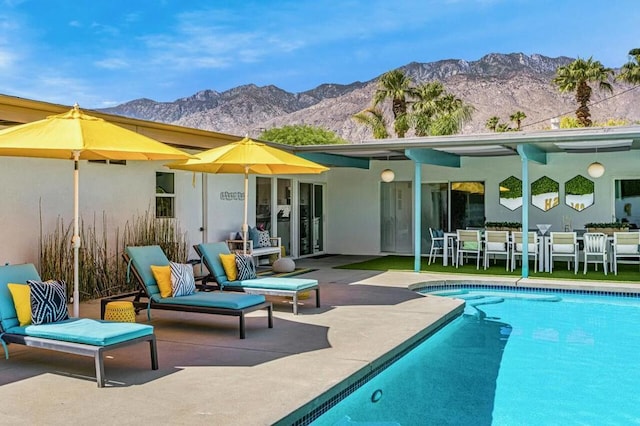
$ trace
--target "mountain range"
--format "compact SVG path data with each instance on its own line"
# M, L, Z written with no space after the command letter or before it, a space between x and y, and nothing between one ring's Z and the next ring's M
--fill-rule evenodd
M112 114L233 134L257 137L263 129L298 124L317 126L334 131L343 138L353 143L373 138L369 129L354 122L351 117L370 105L377 85L377 77L365 82L355 82L346 85L326 83L305 92L291 93L272 85L259 87L253 84L244 85L223 92L207 89L171 102L159 102L149 99L138 99L113 107L101 110ZM537 54L528 55L521 53L502 54L491 53L476 61L450 59L427 63L412 62L400 68L417 83L438 80L451 92L475 107L472 121L464 126L462 134L488 132L484 125L490 116L499 116L503 122L509 122L509 115L518 110L523 111L527 117L522 123L523 130L535 130L549 127L551 118L566 115L574 116L576 105L573 93L561 93L551 83L557 67L569 64L575 59L568 57L552 58ZM594 121L604 121L611 118L628 120L634 122L640 120L640 90L634 90L628 85L613 81L614 95L594 89L590 108ZM387 117L391 117L390 106L384 105Z

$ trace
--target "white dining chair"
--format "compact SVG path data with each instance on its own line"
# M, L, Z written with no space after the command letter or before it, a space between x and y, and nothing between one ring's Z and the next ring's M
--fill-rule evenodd
M440 230L435 230L429 227L429 231L431 239L431 244L428 263L430 265L433 259L437 257L451 256L453 261L454 255L454 246L448 243L447 248L448 253L444 253L445 240L444 231Z
M498 256L504 256L505 260L505 269L509 271L509 254L510 250L509 237L509 231L485 231L484 236L484 243L483 264L485 270L487 269L489 262L489 257L493 256L495 264L495 258Z
M514 271L516 264L516 260L519 256L522 262L523 256L523 232L519 231L512 231L511 262L511 271ZM538 268L539 239L536 232L528 232L527 234L528 242L527 244L528 258L534 258L534 272L537 272Z
M574 273L577 274L579 259L579 248L577 240L577 232L550 232L550 239L549 256L550 254L549 270L552 274L553 270L553 266L554 258L567 259L567 269L569 269L572 260L574 264Z
M640 263L640 232L614 232L612 261L614 273L616 276L618 272L618 262L627 262L632 259L634 259Z
M583 251L584 259L584 274L587 274L588 264L593 263L597 272L598 263L603 265L604 274L607 275L608 263L608 238L606 234L602 233L584 233L583 236L584 247Z
M479 269L482 250L482 245L481 234L479 230L462 230L458 229L456 232L457 236L456 251L456 268L458 268L462 262L464 264L464 254L468 255L472 254L476 256L476 261L477 265L475 269Z

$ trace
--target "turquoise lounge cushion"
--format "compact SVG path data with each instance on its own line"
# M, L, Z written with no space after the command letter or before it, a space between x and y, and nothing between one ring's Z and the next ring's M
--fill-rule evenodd
M318 281L314 279L288 278L267 277L265 278L261 278L241 281L241 286L248 288L270 289L277 290L283 290L298 291L317 286L318 285Z
M23 328L27 336L44 338L68 342L72 342L92 345L97 346L107 346L136 338L153 334L153 326L143 324L102 321L85 318L81 319L74 319L53 323L38 325L31 325Z
M219 257L220 254L229 254L230 252L226 243L222 242L218 242L216 243L208 243L198 244L198 250L206 267L214 277L217 283L223 288L229 282Z
M242 309L265 302L265 297L262 295L254 295L242 293L216 292L197 292L191 295L159 299L159 303L164 304L187 305L197 307L208 307L234 309Z
M160 266L165 266L169 265L169 261L161 247L156 244L151 246L136 246L126 247L125 251L130 258L136 270L140 275L151 298L155 301L161 300L160 291L151 269L151 265Z
M15 265L8 265L0 266L0 324L2 329L7 330L19 325L13 299L7 285L11 283L25 284L29 280L39 280L41 279L34 265L32 264L19 264Z

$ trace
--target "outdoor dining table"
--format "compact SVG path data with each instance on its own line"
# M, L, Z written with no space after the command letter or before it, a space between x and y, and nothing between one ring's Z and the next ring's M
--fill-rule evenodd
M452 261L455 265L455 249L456 251L455 243L457 236L457 232L444 232L443 237L444 235L443 246L443 266L448 266L448 255L449 245L453 243Z

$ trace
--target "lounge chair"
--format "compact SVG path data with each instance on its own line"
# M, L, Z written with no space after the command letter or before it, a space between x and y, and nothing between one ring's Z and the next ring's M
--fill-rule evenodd
M107 303L114 300L121 300L133 296L133 302L135 310L147 309L147 314L150 319L150 309L178 311L235 316L239 318L239 331L241 340L245 338L245 318L246 314L263 309L267 310L267 320L269 328L273 328L272 304L266 301L264 295L236 294L217 291L210 292L198 291L193 294L176 297L161 297L160 290L151 269L151 265L164 266L169 265L168 259L160 246L153 245L150 246L127 247L123 256L128 266L140 285L139 291L110 297L101 300L101 315L103 319Z
M199 244L193 247L210 273L206 280L214 280L219 286L221 290L228 290L243 291L247 293L254 294L284 296L288 296L293 298L293 312L296 316L298 312L298 301L299 295L313 290L316 294L316 307L320 308L320 292L318 281L314 279L288 278L269 277L244 280L229 281L226 274L219 255L222 254L229 254L230 251L226 243L222 242L214 243Z
M8 283L24 284L29 280L41 281L40 277L33 264L21 264L0 266L0 343L3 347L6 359L10 358L7 345L12 343L73 354L93 357L95 361L96 377L98 387L103 387L105 383L104 364L104 353L109 350L144 342L149 342L150 348L151 365L153 370L158 370L156 341L152 326L142 324L101 321L85 318L73 318L61 321L37 325L30 325L20 326L14 300L10 292Z

